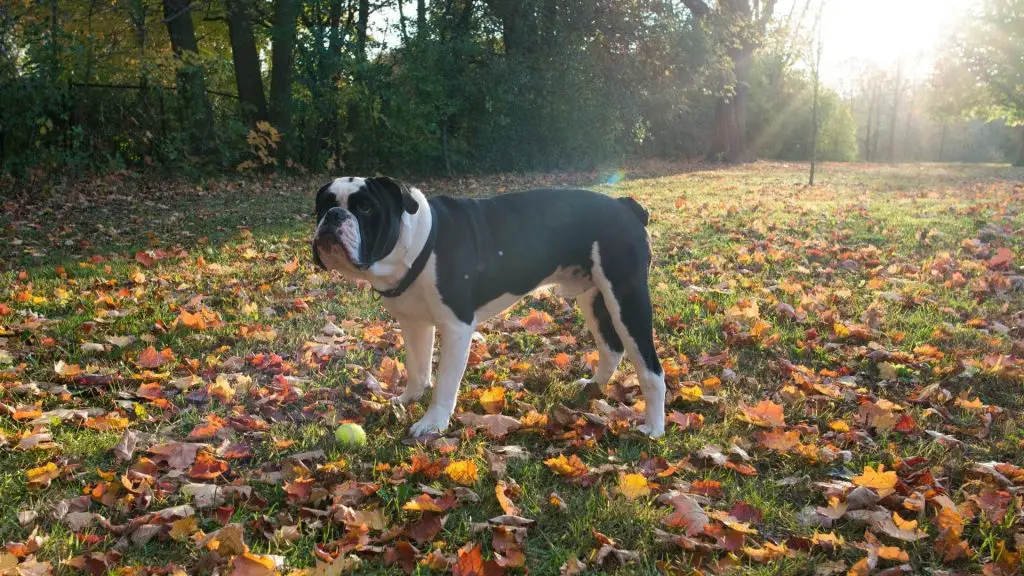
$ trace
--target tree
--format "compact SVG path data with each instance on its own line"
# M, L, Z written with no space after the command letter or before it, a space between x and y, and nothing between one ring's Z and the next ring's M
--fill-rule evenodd
M1010 126L1024 126L1024 0L986 0L980 14L954 42L957 60L967 73L984 92L986 97L984 102L975 106L973 113L990 119L1002 117ZM1014 165L1024 166L1024 128L1022 128L1020 148Z
M823 48L821 28L821 20L825 5L825 0L821 0L815 19L814 27L816 34L815 56L813 63L813 87L814 93L813 98L811 148L811 159L809 179L809 186L814 185L818 141L819 125L819 103L820 81L820 70Z
M194 152L202 152L209 147L213 124L213 116L212 107L208 97L203 69L195 60L198 56L198 45L192 19L191 0L163 0L164 18L175 57L180 61L177 74L178 86L184 105L183 117L190 126L190 134Z
M776 0L720 0L714 10L703 0L682 0L695 17L710 21L731 67L731 73L721 87L721 93L716 100L712 139L707 155L712 159L733 162L745 162L753 159L748 147L746 128L748 97L748 83L753 54L762 42L776 5Z
M893 98L890 113L889 145L888 150L888 162L895 162L895 140L899 106L900 99L906 86L903 81L903 62L898 62L895 79L893 87Z
M252 0L227 0L227 18L234 65L234 71L239 98L251 123L269 119L258 52L253 34L251 21Z
M272 62L271 73L270 120L275 129L284 136L277 149L279 158L284 158L287 153L287 143L294 137L291 133L292 117L292 85L298 4L297 0L275 0L274 7L272 38Z

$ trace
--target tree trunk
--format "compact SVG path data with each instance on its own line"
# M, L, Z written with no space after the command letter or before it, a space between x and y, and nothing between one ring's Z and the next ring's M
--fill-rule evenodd
M939 163L944 161L944 152L946 139L947 129L947 123L944 122L941 129L940 144L938 159Z
M291 137L292 92L293 55L296 36L297 0L275 0L274 7L272 38L272 63L271 74L270 119L272 124L282 137L277 149L279 158L284 159L287 153L287 144Z
M404 45L408 44L408 36L406 24L406 20L404 12L404 0L398 0L397 5L399 17L400 30L402 38L403 44Z
M720 97L716 104L714 122L714 129L711 145L707 155L709 160L736 163L753 161L747 144L746 123L749 75L753 49L749 46L729 50L729 57L733 63L735 82L734 94L728 96Z
M184 116L188 125L193 148L199 154L209 149L213 133L213 118L212 107L207 94L204 74L201 68L193 64L185 63L179 69L177 75L178 87L184 106ZM193 25L190 0L163 0L164 16L175 58L183 59L186 53L198 54L198 46Z
M332 0L328 20L331 31L328 42L328 49L325 60L327 64L325 70L329 77L332 85L337 82L341 69L341 45L343 39L341 29L341 10L342 0ZM324 137L331 141L332 155L336 169L343 168L342 154L344 154L342 124L336 109L324 125L325 132Z
M902 148L903 152L903 156L900 160L905 162L912 160L912 156L910 148L911 145L910 132L912 124L912 109L908 109L906 119L904 130L904 140Z
M1016 161L1014 163L1014 167L1024 167L1024 126L1021 129L1021 144Z
M367 33L369 13L369 0L359 0L358 9L357 32L356 44L357 50L357 57L361 60L365 60L366 54Z
M897 73L894 92L890 123L888 160L891 164L895 159L895 138L898 115L898 106L901 93L902 69L902 65L897 67Z
M809 179L809 186L814 185L817 154L819 123L818 115L819 103L820 81L820 68L823 49L821 27L821 19L824 6L822 4L819 9L815 19L815 27L817 35L816 57L814 63L813 78L814 84L812 114L811 157L811 161Z
M252 32L251 15L251 0L228 0L228 26L234 65L234 71L239 98L244 108L243 112L251 124L269 119L258 53Z
M875 99L873 93L869 98L867 123L864 142L865 149L864 150L864 157L866 162L871 162L872 160L871 148L872 126L875 107Z

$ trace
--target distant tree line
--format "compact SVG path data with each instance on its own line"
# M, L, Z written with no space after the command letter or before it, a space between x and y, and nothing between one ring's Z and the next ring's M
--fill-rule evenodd
M810 105L814 86L807 62L811 0L793 2L784 13L771 0L85 0L36 0L0 3L0 167L16 175L55 170L97 172L146 167L195 174L231 169L442 174L586 168L637 158L694 158L739 162L758 158L807 160L814 130ZM998 105L995 92L982 97L981 65L997 56L974 49L984 30L962 39L954 73L973 77L974 96L939 103L936 85L906 85L891 73L865 76L861 86L847 93L821 89L818 127L818 157L827 160L999 160L997 139L1011 140L1009 126L1020 121L1019 109ZM973 137L992 142L992 154L979 154ZM987 124L970 124L969 118L1001 121L992 136ZM1019 6L1023 0L991 0ZM1002 50L1020 50L1010 42Z

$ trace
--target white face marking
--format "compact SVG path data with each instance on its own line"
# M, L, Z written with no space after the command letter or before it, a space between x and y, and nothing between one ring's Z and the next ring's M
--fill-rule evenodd
M317 247L322 262L330 269L349 274L358 272L354 263L359 263L359 257L361 246L361 237L357 220L351 217L341 225L339 239L341 243L341 248L348 254L341 254L333 243L328 247ZM348 198L363 187L365 179L360 177L341 177L333 181L327 193L333 196L332 207L337 207L347 210L348 206ZM322 219L318 224L314 236L314 242L323 234L334 234L334 230L325 230Z

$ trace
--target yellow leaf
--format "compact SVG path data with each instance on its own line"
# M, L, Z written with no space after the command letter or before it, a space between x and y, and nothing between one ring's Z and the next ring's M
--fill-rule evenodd
M235 394L235 391L225 375L221 374L216 377L215 381L208 386L207 390L210 395L221 399L222 401L227 402L231 400Z
M893 471L885 471L885 464L879 464L877 470L869 466L865 466L862 475L853 477L852 482L856 485L878 490L881 496L881 491L887 491L891 492L895 487L898 481L897 474Z
M892 515L894 522L899 529L909 531L916 531L918 524L918 520L905 520L894 511Z
M678 397L686 401L697 402L701 400L703 396L702 390L700 386L696 384L692 386L681 386L677 394Z
M461 461L452 461L445 469L446 475L452 480L459 484L470 486L475 484L478 480L478 471L476 463L471 460L465 460Z
M88 418L85 423L85 427L100 431L113 431L122 430L128 427L129 423L128 419L112 413L96 418Z
M888 546L884 546L877 549L878 556L883 559L887 560L905 562L909 562L909 554L898 547Z
M848 424L842 420L836 420L829 423L829 428L834 431L842 433L849 432L850 428Z
M850 329L845 325L839 322L833 324L833 329L837 337L842 338L846 338L850 336Z
M501 386L492 386L484 391L480 397L480 403L486 412L490 414L498 414L502 412L505 406L505 389Z
M649 495L651 491L649 487L647 479L641 474L623 474L619 476L619 490L627 499L632 500Z
M59 476L60 470L55 463L51 462L43 466L27 470L26 473L28 480L27 485L32 488L46 488L51 482L51 481Z
M544 463L553 471L561 475L569 477L577 477L585 474L590 470L576 455L572 455L567 458L563 453L558 456L545 460Z
M193 515L173 521L171 527L169 534L171 538L177 541L184 541L189 539L192 535L198 531L198 523Z
M283 268L284 272L290 274L296 272L298 267L298 262L297 257L293 257L293 259L285 264Z
M815 533L811 540L811 545L831 550L841 548L845 542L843 537L830 532L831 533Z

